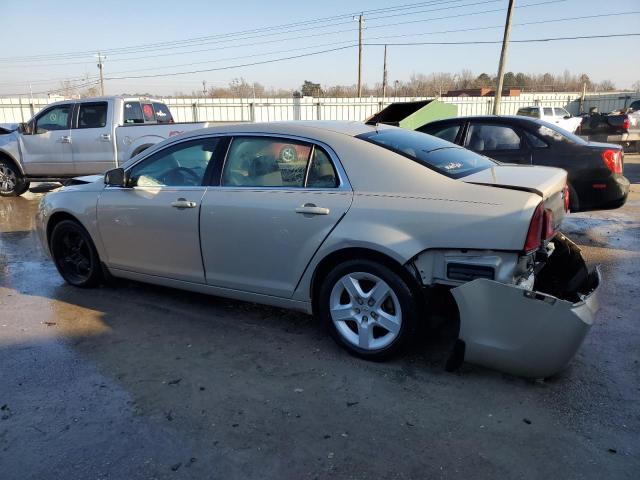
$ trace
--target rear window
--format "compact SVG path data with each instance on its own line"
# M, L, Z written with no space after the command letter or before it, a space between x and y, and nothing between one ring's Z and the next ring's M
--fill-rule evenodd
M129 102L124 102L124 124L139 124L144 123L144 119L140 102L136 101Z
M153 107L151 103L142 103L142 110L145 124L146 123L151 123L155 122L154 108Z
M167 106L163 103L153 102L153 105L157 122L160 123L172 123L174 122L171 114Z
M451 178L460 178L491 167L498 164L492 160L459 147L454 147L449 143L424 133L394 128L365 133L357 137L404 156Z

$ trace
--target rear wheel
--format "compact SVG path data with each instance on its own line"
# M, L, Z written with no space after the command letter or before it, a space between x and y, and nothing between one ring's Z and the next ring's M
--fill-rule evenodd
M413 336L416 330L418 309L413 293L403 278L385 265L367 260L351 260L338 265L327 276L320 287L318 313L326 324L332 336L337 342L351 353L366 359L382 360L400 351Z
M29 189L29 182L24 177L21 172L17 169L13 163L0 158L0 196L10 197L13 196L20 196Z
M87 288L98 285L103 276L98 255L90 236L80 224L71 220L63 220L55 226L51 234L50 244L52 256L59 272L66 282L77 287Z

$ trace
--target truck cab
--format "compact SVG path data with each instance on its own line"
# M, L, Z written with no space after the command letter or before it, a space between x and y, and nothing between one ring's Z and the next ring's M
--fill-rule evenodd
M205 122L181 124L175 124L170 111L166 105L159 101L145 98L129 98L118 96L58 101L49 105L33 117L29 122L21 124L18 128L0 136L0 196L13 196L22 194L28 187L30 181L59 181L76 176L102 173L117 166L149 147L167 138L189 130L198 129L207 126Z

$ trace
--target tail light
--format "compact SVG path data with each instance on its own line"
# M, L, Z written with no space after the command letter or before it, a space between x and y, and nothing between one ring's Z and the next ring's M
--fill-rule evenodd
M526 252L531 252L538 249L541 245L543 241L550 239L555 233L553 222L553 212L549 209L544 209L544 203L540 202L536 208L531 219L525 242L523 249Z
M545 209L543 213L542 229L541 236L541 240L547 240L551 238L555 233L553 218L553 212L549 209Z
M624 116L626 117L623 120L622 129L628 131L630 128L630 119L628 116Z
M619 150L608 149L603 151L601 155L604 163L611 172L615 174L622 174L622 152L623 151Z
M569 212L570 208L570 191L568 185L565 185L564 189L563 189L564 209L565 212Z

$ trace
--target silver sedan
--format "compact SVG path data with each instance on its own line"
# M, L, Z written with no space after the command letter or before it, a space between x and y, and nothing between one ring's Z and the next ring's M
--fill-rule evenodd
M386 126L369 126L355 122L288 122L221 126L194 132L162 142L101 177L79 177L68 186L43 198L38 215L39 234L64 280L77 287L94 287L107 275L299 310L319 317L339 344L363 358L380 359L394 354L411 341L418 326L430 316L428 292L438 285L454 294L460 316L460 336L448 363L452 368L465 360L525 376L546 377L558 371L571 359L594 320L599 274L588 270L576 246L557 231L568 206L565 171L551 168L503 165L429 135Z

